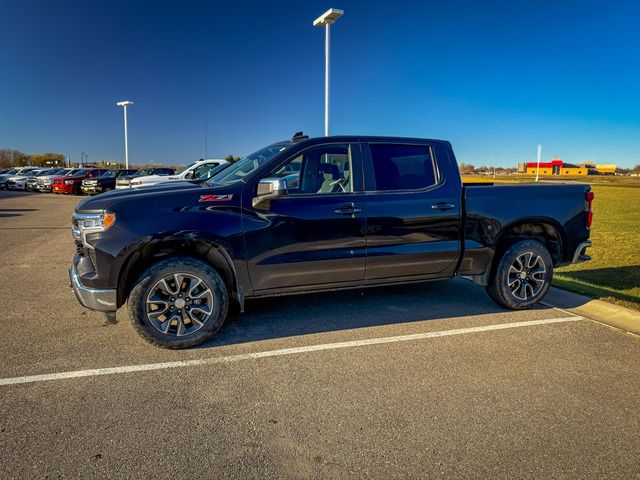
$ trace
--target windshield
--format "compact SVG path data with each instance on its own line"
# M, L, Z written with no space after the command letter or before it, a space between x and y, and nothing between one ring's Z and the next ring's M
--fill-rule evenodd
M286 149L291 143L288 142L284 143L274 144L259 150L243 158L215 175L208 181L208 185L219 184L231 184L239 181L265 164L278 154Z
M72 176L76 174L79 170L80 169L73 169L69 171L65 176Z
M180 174L188 170L194 166L197 162L194 162L180 169L176 172L176 174Z
M105 172L103 176L106 177L116 177L118 172L109 170L111 171L109 171Z
M230 166L232 164L226 163L216 166L205 172L196 178L197 181L202 182L207 180L218 174L220 172Z
M150 175L154 169L152 168L146 168L140 170L133 175L134 177L138 177L143 176Z

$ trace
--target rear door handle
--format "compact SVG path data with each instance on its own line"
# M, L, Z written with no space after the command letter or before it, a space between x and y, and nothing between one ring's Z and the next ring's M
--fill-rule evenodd
M353 205L347 205L349 206L345 206L335 209L334 212L335 214L340 215L352 215L363 212L362 211L362 209Z
M455 204L443 202L439 202L439 203L432 204L431 208L434 210L447 210L455 208L456 206Z

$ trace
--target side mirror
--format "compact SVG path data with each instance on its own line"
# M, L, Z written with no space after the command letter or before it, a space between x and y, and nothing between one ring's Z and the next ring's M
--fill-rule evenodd
M194 177L194 171L191 171L189 172L185 175L185 179L193 179Z
M270 209L270 202L272 199L281 197L286 195L287 191L287 184L285 179L273 177L274 178L265 178L259 181L257 188L256 196L252 200L253 207L257 209L268 210Z

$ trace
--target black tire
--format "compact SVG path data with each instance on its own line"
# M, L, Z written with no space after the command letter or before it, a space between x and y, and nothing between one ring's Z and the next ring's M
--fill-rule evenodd
M486 290L490 297L502 306L514 310L527 309L537 304L543 299L551 285L553 273L553 261L546 247L536 240L520 240L508 247L498 259Z
M229 309L229 296L227 288L220 274L208 264L190 257L174 257L159 262L145 271L137 281L129 296L128 303L129 315L135 329L147 342L163 348L174 349L188 348L201 344L215 335L225 322ZM176 297L181 290L177 283L166 279L175 274L186 278L180 282L186 286L183 294L187 302L195 286L191 283L194 277L202 282L211 293L209 306L210 313L202 323L201 327L191 321L193 312L202 309L195 306L198 300L192 299L193 303L185 305L184 299L181 303ZM166 310L168 318L162 321L163 313L157 314L157 310L149 312L153 304L164 304L168 308L173 307L172 311ZM170 288L165 292L156 285L165 278L165 285ZM158 298L166 293L174 296L154 302L154 298ZM180 334L180 325L186 331L190 328L195 331ZM168 333L163 333L159 327L166 327ZM186 310L178 315L178 307ZM193 306L191 313L187 312L189 305ZM190 323L192 327L184 327ZM176 298L174 303L170 298ZM173 321L176 325L174 331Z
M83 193L80 185L75 185L73 189L73 194L76 195L83 195Z

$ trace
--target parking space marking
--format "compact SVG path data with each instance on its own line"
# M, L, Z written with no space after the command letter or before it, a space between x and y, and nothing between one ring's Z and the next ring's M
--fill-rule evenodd
M288 355L321 351L418 340L441 337L535 326L579 321L584 318L578 316L508 323L448 330L379 338L314 345L226 356L201 359L136 365L63 372L0 379L0 386L59 380L106 375L122 374L185 367L201 366Z

